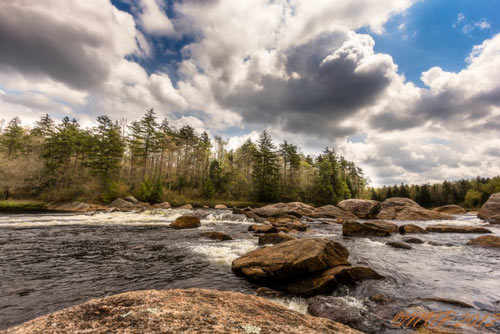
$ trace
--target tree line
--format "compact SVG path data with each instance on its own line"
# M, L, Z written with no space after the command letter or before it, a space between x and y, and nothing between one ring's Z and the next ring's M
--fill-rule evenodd
M334 204L344 199L367 197L367 179L360 168L340 155L333 148L325 148L322 154L315 157L303 153L299 147L286 141L277 146L267 131L262 131L257 141L248 140L236 149L228 149L228 141L219 136L211 138L206 132L198 133L189 124L176 129L167 119L160 120L151 108L139 119L128 124L124 121L114 121L106 115L97 117L96 126L83 129L77 120L66 117L57 124L48 114L40 118L32 128L22 126L20 118L14 117L0 132L0 183L14 196L21 198L38 198L46 200L72 200L77 199L107 202L131 194L143 201L153 203L177 198L190 199L202 198L207 199L253 201L265 203L280 201L299 201L317 204Z

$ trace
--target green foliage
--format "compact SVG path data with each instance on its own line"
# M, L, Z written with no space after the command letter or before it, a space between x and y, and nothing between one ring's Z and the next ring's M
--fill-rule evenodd
M212 198L215 194L215 189L211 180L211 178L207 178L204 183L203 188L203 197L207 199L208 199Z
M464 203L466 207L471 208L476 208L480 206L481 204L481 200L482 194L478 191L471 189L469 190L468 190L465 196L465 201Z
M267 202L273 202L278 198L279 180L280 176L279 172L278 157L275 147L269 134L265 130L261 132L258 142L254 158L254 167L253 176L256 201Z
M117 198L122 197L126 197L129 193L129 189L128 185L121 181L112 181L107 184L107 185L102 193L101 198L102 202L105 203L109 203L111 202Z
M21 150L23 146L24 135L24 131L21 126L21 122L19 118L15 116L8 124L6 128L0 135L0 149L7 153L7 158L14 158Z
M139 200L143 202L147 202L152 204L162 202L163 198L163 182L158 179L153 182L149 180L143 181L140 186L138 190L135 194L135 197Z

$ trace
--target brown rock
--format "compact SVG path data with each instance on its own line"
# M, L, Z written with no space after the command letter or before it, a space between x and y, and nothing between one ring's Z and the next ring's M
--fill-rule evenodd
M313 212L309 215L312 217L317 218L332 218L353 219L357 219L358 217L353 214L349 212L332 205L327 205L317 208L315 208Z
M297 239L296 237L289 235L288 234L283 232L278 232L280 233L272 233L264 234L259 236L258 244L260 245L271 244L278 244L278 243Z
M500 216L500 193L496 193L491 195L487 201L481 208L478 214L479 219L488 220L495 216Z
M277 229L273 226L268 224L254 224L250 226L249 225L248 231L252 231L256 233L277 233Z
M426 230L416 225L412 224L405 224L400 226L399 225L399 230L400 234L417 233L422 233L424 234L429 233Z
M180 209L186 209L193 210L193 206L190 204L186 204L177 208Z
M221 241L232 240L232 238L228 235L223 232L211 231L210 232L206 232L202 233L202 236L212 239Z
M368 225L353 221L346 221L342 226L342 232L344 236L364 237L373 236L383 237L390 236L391 233L384 229Z
M395 197L387 199L380 204L380 210L377 215L377 219L398 220L434 220L453 219L450 215L423 208L411 199Z
M256 289L256 295L261 297L268 298L281 298L286 297L286 293L282 292L272 289L265 287L260 287Z
M436 208L432 209L435 211L444 213L449 214L465 214L466 212L467 211L463 208L457 205L446 205Z
M500 248L500 237L492 235L489 235L485 236L481 236L473 239L468 242L467 245L471 245L489 248Z
M468 303L461 301L453 299L448 298L438 297L432 296L434 297L428 297L420 298L418 299L430 301L434 301L447 304L459 306L467 308L475 308L474 306Z
M423 244L424 243L421 239L415 238L404 238L403 241L407 243L419 244Z
M303 223L293 216L283 216L285 217L272 218L272 217L267 220L278 230L286 231L287 232L292 230L305 231L307 228L307 224Z
M218 209L227 209L229 208L225 205L221 204L218 204L213 208Z
M200 219L199 217L193 216L182 216L177 218L174 222L169 225L170 227L180 229L192 228L196 228L201 226Z
M310 206L300 202L292 202L288 203L279 203L268 205L260 208L252 209L258 216L265 217L277 217L287 215L292 215L300 218L305 215L308 216L311 214L314 208Z
M428 232L447 233L492 233L491 231L485 228L473 226L448 225L444 224L434 224L436 225L431 225L425 228Z
M325 239L312 238L310 239L301 239L286 241L270 247L266 247L254 250L236 259L232 263L232 270L238 275L243 276L252 281L273 282L280 282L317 272L323 271L328 268L340 265L348 264L347 258L349 254L347 250L341 244Z
M96 334L107 333L128 334L151 333L192 333L203 334L248 333L277 334L281 333L296 334L362 334L347 326L322 318L301 314L263 298L236 292L196 289L173 289L171 290L156 290L134 291L92 300L80 305L65 309L33 320L7 330L9 334Z
M165 209L169 209L171 208L171 204L168 202L161 202L163 203L158 203L153 205L152 207L154 208Z
M362 219L368 219L375 218L380 202L372 200L352 199L347 199L349 200L344 200L338 203L337 206L345 211L349 212L353 214Z
M69 212L78 212L83 213L91 211L93 211L90 204L83 202L68 202L70 203L56 204L50 205L48 206L48 210L58 211Z
M406 249L409 250L413 248L411 246L406 244L407 243L394 241L392 242L388 242L385 244L394 248Z
M374 302L380 304L387 304L393 300L389 297L385 295L381 294L375 294L371 296L370 295L369 299Z
M363 223L366 225L374 227L381 229L387 230L388 232L393 233L398 232L399 227L395 224L394 223L381 220L372 220L374 221L370 221Z
M255 212L251 211L245 211L245 215L249 218L254 219L256 222L261 223L266 221L266 219L257 215Z
M111 202L109 206L111 207L115 207L121 210L134 209L136 206L133 202L129 201L126 200L121 198L118 198Z
M488 222L491 224L500 224L500 215L495 215L493 216L492 216L488 218Z

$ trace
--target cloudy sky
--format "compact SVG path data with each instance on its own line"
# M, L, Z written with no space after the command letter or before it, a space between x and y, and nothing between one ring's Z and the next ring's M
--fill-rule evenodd
M305 153L317 154L326 146L332 146L364 168L373 185L432 182L465 177L500 175L500 2L488 0L335 0L85 0L0 0L0 120L20 116L24 124L30 124L47 112L56 118L74 117L89 126L98 115L105 114L130 121L139 118L147 108L153 107L161 117L166 117L178 126L185 124L228 138L233 147L249 137L255 139L259 130L268 129L277 140L287 139L303 147Z

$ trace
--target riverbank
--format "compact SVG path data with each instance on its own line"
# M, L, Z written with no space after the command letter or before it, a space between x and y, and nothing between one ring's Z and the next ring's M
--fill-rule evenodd
M32 212L34 213L47 211L48 204L42 201L32 200L0 200L0 212L16 213L19 212Z

